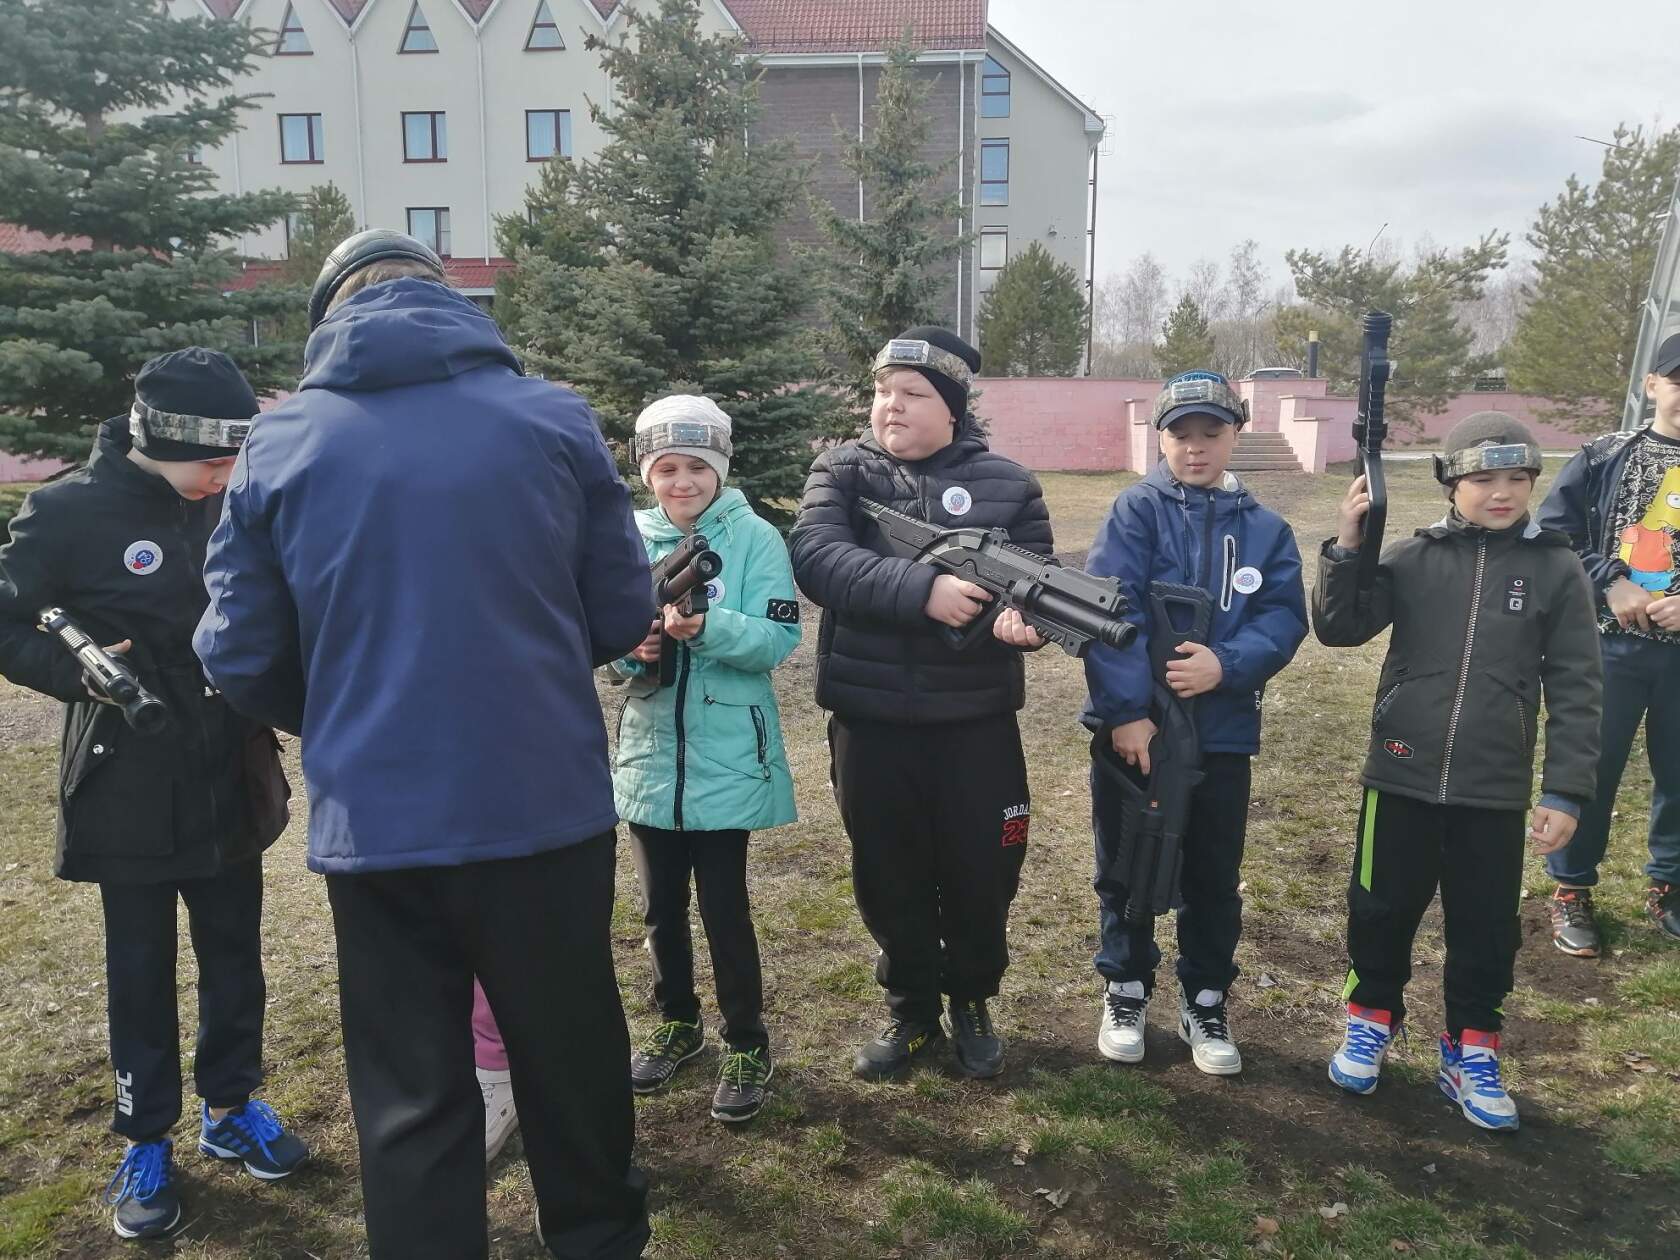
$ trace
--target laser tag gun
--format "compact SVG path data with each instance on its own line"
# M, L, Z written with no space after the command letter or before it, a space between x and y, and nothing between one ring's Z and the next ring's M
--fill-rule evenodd
M145 689L129 666L119 658L105 651L60 608L47 607L39 610L37 624L41 630L57 637L82 666L87 685L121 709L128 725L141 735L159 734L168 724L168 711L164 703Z
M1189 820L1193 791L1203 779L1201 748L1194 723L1194 700L1180 699L1166 683L1166 664L1180 657L1175 648L1184 641L1207 644L1212 618L1212 599L1199 587L1157 582L1149 587L1150 667L1156 690L1150 713L1159 728L1149 748L1150 771L1147 777L1114 752L1107 726L1093 737L1092 755L1095 766L1122 791L1120 840L1104 880L1128 890L1123 916L1127 924L1141 924L1179 905L1184 832Z
M1388 428L1384 413L1386 388L1394 367L1388 357L1388 343L1393 316L1374 309L1363 316L1357 416L1351 429L1370 496L1357 563L1356 607L1362 613L1369 609L1376 580L1386 521L1387 497L1381 454Z
M935 567L986 589L994 597L985 612L964 628L943 627L944 638L954 649L963 650L990 634L992 624L1004 608L1014 608L1045 640L1058 644L1069 656L1082 657L1093 641L1122 649L1136 636L1136 627L1125 618L1131 610L1117 578L1100 578L1011 544L1005 530L970 528L942 530L869 499L861 499L861 509L876 521L893 554Z
M707 583L722 571L722 558L711 549L704 535L692 532L670 553L652 566L654 601L658 607L674 606L685 616L709 611ZM670 686L675 682L677 667L676 642L662 628L659 664L659 686Z

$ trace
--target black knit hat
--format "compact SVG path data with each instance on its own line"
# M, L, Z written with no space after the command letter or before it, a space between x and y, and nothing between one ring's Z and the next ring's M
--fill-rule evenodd
M982 361L979 351L950 330L936 326L918 326L903 331L893 342L923 342L954 355L967 365L972 374L979 375ZM960 423L968 411L969 385L931 366L904 363L884 365L887 367L901 367L918 372L930 382L946 404L954 420Z
M235 456L261 404L237 365L226 354L198 346L155 356L135 376L135 402L129 418L133 446L152 459L165 462L190 462Z

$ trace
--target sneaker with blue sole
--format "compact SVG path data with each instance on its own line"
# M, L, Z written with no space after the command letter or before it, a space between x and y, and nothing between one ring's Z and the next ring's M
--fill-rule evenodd
M1458 1043L1444 1033L1441 1038L1441 1059L1438 1082L1443 1092L1458 1105L1466 1118L1481 1128L1497 1131L1514 1131L1520 1127L1515 1104L1502 1085L1498 1055L1500 1039L1497 1033L1465 1029Z
M164 1236L178 1225L182 1216L182 1207L175 1183L172 1157L173 1143L168 1138L129 1146L119 1167L102 1195L103 1204L113 1208L113 1230L123 1239L146 1239Z
M1365 1095L1374 1092L1379 1082L1383 1062L1395 1034L1392 1012L1349 1003L1347 1007L1347 1025L1342 1045L1329 1062L1328 1073L1333 1083L1354 1094Z
M241 1106L233 1108L219 1121L212 1121L208 1105L203 1106L199 1152L220 1160L242 1162L246 1171L258 1180L273 1181L287 1177L308 1159L308 1147L298 1138L285 1130L274 1110L265 1102L253 1098Z

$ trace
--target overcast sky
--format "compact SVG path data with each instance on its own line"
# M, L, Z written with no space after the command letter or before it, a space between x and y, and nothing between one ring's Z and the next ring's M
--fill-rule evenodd
M1400 0L1366 5L1304 0L990 0L991 24L1101 114L1113 116L1109 156L1100 165L1097 276L1123 270L1131 257L1151 250L1177 283L1197 257L1224 259L1242 238L1254 237L1276 278L1285 277L1284 249L1365 244L1383 224L1408 247L1426 233L1441 245L1469 242L1491 227L1511 231L1514 250L1538 206L1556 196L1570 172L1595 177L1604 151L1574 136L1608 138L1617 120L1680 122L1680 5L1673 0Z

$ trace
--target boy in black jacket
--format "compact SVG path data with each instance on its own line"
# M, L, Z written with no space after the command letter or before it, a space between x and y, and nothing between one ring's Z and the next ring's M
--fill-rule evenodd
M288 793L272 732L235 715L206 684L190 640L208 598L202 575L206 542L219 514L222 488L259 403L238 368L224 354L194 347L152 359L136 376L133 412L104 422L90 462L32 493L11 525L11 542L0 550L0 674L66 703L56 872L62 879L98 883L104 911L111 1052L117 1088L112 1128L129 1142L107 1194L117 1235L128 1239L169 1233L182 1217L168 1134L181 1114L176 992L176 897L186 901L199 971L199 1022L194 1072L202 1107L199 1149L215 1158L238 1161L262 1181L286 1177L305 1160L307 1149L258 1098L265 991L260 955L261 855L286 826ZM122 712L85 687L79 664L56 640L35 630L38 611L58 605L128 664L170 711L169 726L147 737L126 726Z
M1339 536L1325 543L1312 607L1315 631L1327 646L1359 646L1394 625L1374 707L1349 900L1346 1034L1328 1069L1333 1082L1358 1095L1376 1089L1384 1055L1402 1021L1413 939L1424 911L1440 889L1447 951L1444 978L1447 1029L1440 1041L1439 1086L1472 1123L1487 1129L1515 1130L1519 1118L1498 1071L1502 1002L1512 988L1523 858L1524 821L1532 794L1532 765L1542 698L1548 711L1542 792L1529 833L1537 852L1551 853L1569 841L1583 803L1592 796L1601 688L1590 589L1564 537L1533 525L1526 510L1542 465L1540 450L1523 424L1501 412L1468 416L1449 433L1435 470L1452 500L1448 517L1385 550L1368 602L1357 591L1357 558L1369 498L1363 477L1355 480L1342 503Z
M1559 473L1538 515L1541 526L1567 534L1584 565L1597 599L1604 679L1604 702L1596 793L1569 845L1547 857L1547 870L1559 883L1550 904L1554 945L1569 955L1593 957L1601 947L1591 901L1606 847L1617 790L1635 737L1643 720L1653 785L1648 837L1646 913L1665 935L1680 939L1680 332L1662 342L1644 384L1655 407L1654 419L1641 429L1608 434L1591 440Z
M1008 964L1007 919L1026 849L1031 808L1016 713L1025 701L1021 651L1043 643L1012 609L997 616L990 636L959 652L942 635L986 615L989 594L981 587L893 554L858 502L866 497L942 528L1004 528L1016 546L1051 556L1052 533L1039 486L1028 470L991 451L968 409L968 389L980 365L979 353L947 329L910 328L878 355L870 435L822 453L813 464L790 547L797 584L823 611L818 647L816 701L830 713L831 774L852 853L855 896L865 923L881 950L875 975L887 992L891 1021L857 1053L853 1070L865 1080L896 1076L950 1031L960 1071L977 1079L999 1074L1005 1051L986 1010ZM950 998L942 1029L941 994Z

